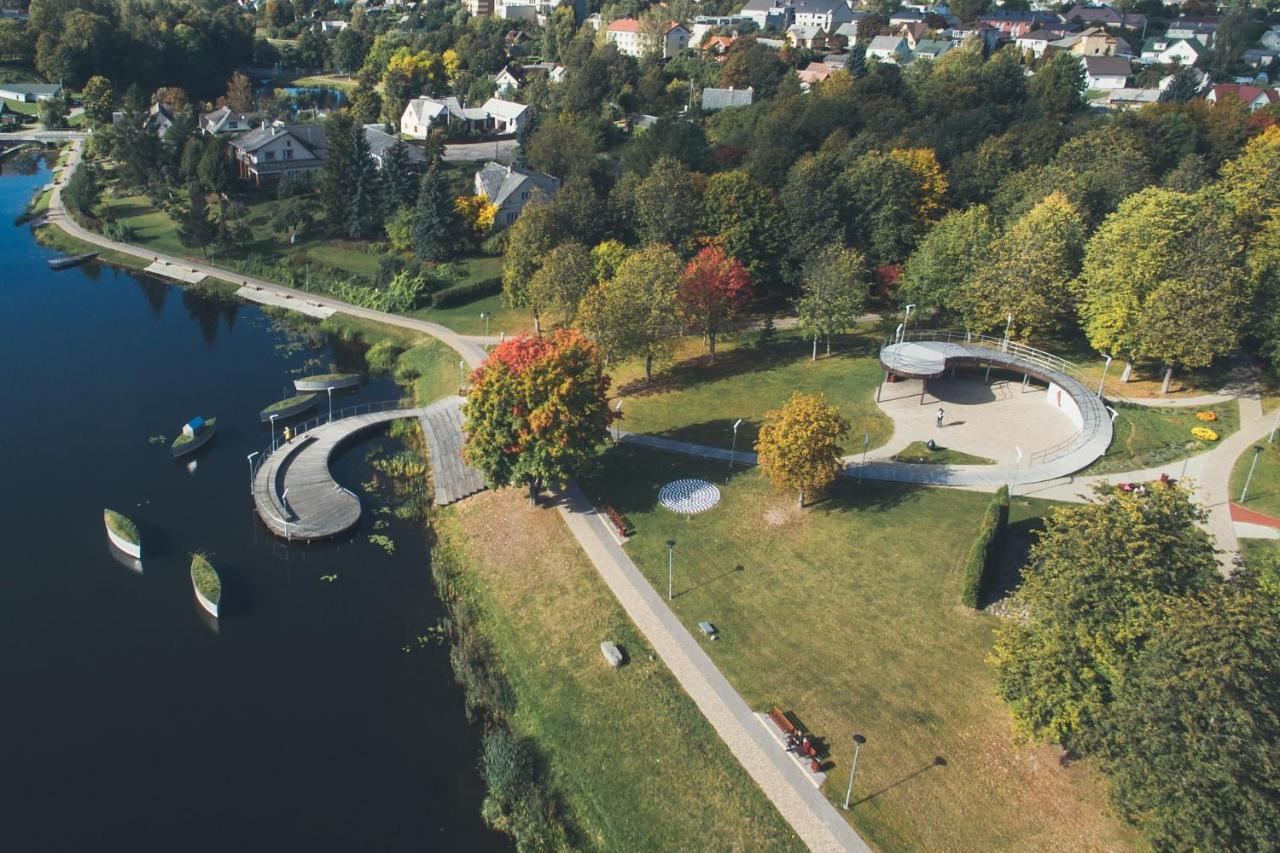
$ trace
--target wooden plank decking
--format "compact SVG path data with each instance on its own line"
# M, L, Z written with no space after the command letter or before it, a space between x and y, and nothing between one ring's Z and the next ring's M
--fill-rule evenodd
M485 488L481 476L462 461L461 397L450 397L424 408L390 410L352 416L313 428L288 445L281 446L260 465L254 477L254 498L259 516L274 534L289 539L313 540L336 536L355 526L361 517L360 498L334 481L329 470L329 459L338 447L359 432L396 419L410 417L418 419L427 438L437 504L451 503Z

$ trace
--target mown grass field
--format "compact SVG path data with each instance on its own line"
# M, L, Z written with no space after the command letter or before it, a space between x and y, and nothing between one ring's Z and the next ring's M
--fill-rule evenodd
M1196 427L1206 427L1217 433L1220 441L1239 429L1239 404L1234 400L1227 403L1198 407L1156 407L1118 403L1113 406L1119 414L1114 421L1114 438L1105 455L1084 470L1085 474L1110 474L1143 469L1186 458L1211 450L1219 442L1207 442L1194 437L1190 431ZM1203 411L1213 411L1219 418L1213 422L1201 422L1195 415Z
M973 492L842 481L825 501L800 511L792 494L777 493L755 470L738 469L726 485L727 466L624 445L610 449L584 487L591 498L608 500L637 526L626 550L656 589L666 590L666 540L674 539L674 611L693 634L700 619L716 624L722 639L705 645L709 654L750 705L762 711L776 705L793 712L832 747L833 767L824 791L834 802L842 801L853 732L865 734L852 820L876 846L886 850L1117 849L1133 846L1133 835L1109 814L1100 777L1089 763L1067 763L1055 747L1014 744L1009 712L995 694L993 672L985 662L998 618L966 609L959 602L959 564L990 496ZM682 477L700 477L719 483L724 495L719 506L698 516L678 516L655 504L661 484ZM1047 510L1044 502L1014 498L1011 523L1017 531Z
M479 631L489 640L516 695L517 709L511 723L520 734L534 738L549 759L553 784L590 848L605 850L801 850L799 841L644 641L579 548L553 508L530 508L521 490L482 493L439 513L436 526L445 550L461 557L466 597L480 609ZM610 638L624 648L630 661L618 671L608 667L598 645Z
M936 446L934 450L930 450L924 442L915 441L911 443L892 457L894 461L916 464L963 465L988 465L995 464L993 460L940 446Z
M1242 505L1249 509L1275 517L1280 518L1280 433L1276 443L1268 443L1265 437L1245 450L1235 462L1230 480L1230 498L1234 501L1239 501L1255 455L1254 446L1263 448L1249 485L1247 499Z
M791 332L778 332L770 343L759 344L759 332L744 332L732 341L720 342L714 365L698 338L683 339L672 364L655 370L653 384L645 383L642 364L633 360L614 368L611 395L623 398L622 430L646 433L728 449L732 445L734 421L742 419L736 446L738 450L752 450L766 412L779 407L796 391L824 394L828 402L838 407L851 426L845 451L861 450L868 434L871 449L886 443L892 432L891 420L875 404L875 388L882 375L877 355L879 338L873 334L843 336L833 340L833 354L811 361L812 343Z

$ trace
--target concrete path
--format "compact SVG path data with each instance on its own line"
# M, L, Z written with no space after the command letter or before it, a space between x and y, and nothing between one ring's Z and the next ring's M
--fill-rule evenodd
M439 339L456 350L471 368L479 366L486 356L484 348L471 337L459 334L438 324L360 307L331 298L284 286L207 263L169 255L133 245L115 241L81 227L68 215L61 199L62 188L79 165L83 148L83 140L73 139L68 153L67 164L53 190L49 201L48 221L79 240L153 263L171 264L187 271L184 275L212 277L242 287L254 288L282 301L290 300L368 320L414 331Z
M559 498L558 507L568 527L624 609L734 755L808 847L816 851L867 851L871 850L835 808L757 721L752 711L654 589L608 531L606 518L598 515L576 484L571 484Z

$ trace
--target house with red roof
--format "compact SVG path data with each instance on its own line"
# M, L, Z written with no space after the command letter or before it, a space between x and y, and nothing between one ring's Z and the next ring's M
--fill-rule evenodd
M1207 101L1216 102L1225 97L1232 96L1239 98L1248 108L1251 113L1272 104L1280 103L1280 95L1276 90L1254 85L1244 84L1216 84L1205 97Z

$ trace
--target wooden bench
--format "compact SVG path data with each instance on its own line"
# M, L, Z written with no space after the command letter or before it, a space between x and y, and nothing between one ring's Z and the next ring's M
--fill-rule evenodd
M609 504L605 504L603 508L606 515L618 534L623 538L627 538L635 534L635 530L634 525L625 517Z
M784 736L792 735L803 736L803 731L793 720L791 716L775 705L768 713L768 717Z

